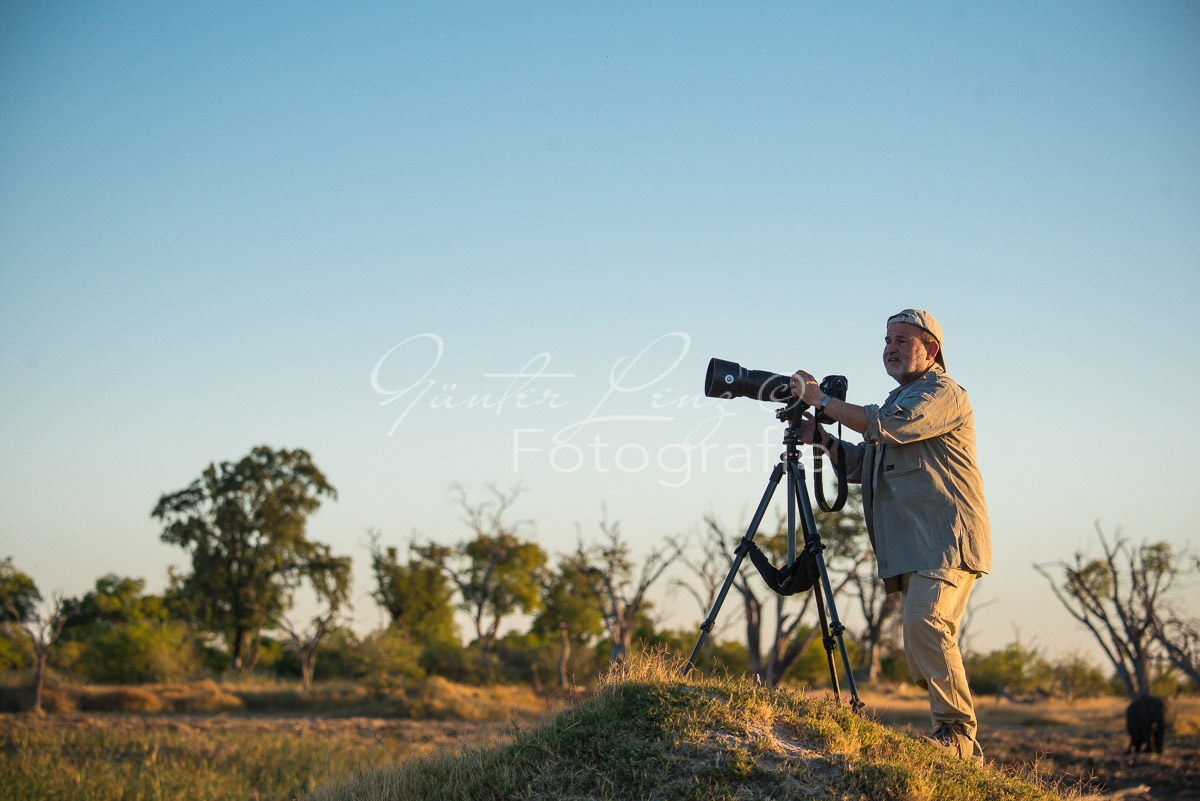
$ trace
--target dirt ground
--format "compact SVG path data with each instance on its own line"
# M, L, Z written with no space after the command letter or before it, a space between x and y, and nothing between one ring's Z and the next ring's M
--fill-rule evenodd
M1200 797L1200 698L1177 698L1178 716L1174 730L1168 733L1163 754L1124 754L1129 741L1124 729L1124 699L1089 699L1072 702L1049 700L1026 704L986 698L977 700L977 715L980 721L979 739L988 761L1006 766L1031 767L1066 792L1074 792L1085 798L1119 798L1125 801L1197 801ZM863 695L868 708L880 721L915 731L930 728L926 699L897 693L889 695Z

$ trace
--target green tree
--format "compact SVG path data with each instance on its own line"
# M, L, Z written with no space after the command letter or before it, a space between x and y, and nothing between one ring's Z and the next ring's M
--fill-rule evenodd
M573 644L585 646L593 642L603 632L602 619L599 610L600 602L588 564L580 554L576 553L561 557L557 569L544 574L540 589L542 601L542 611L535 617L531 627L533 633L542 637L558 636L560 645L557 670L559 687L565 689L570 685L569 670Z
M74 630L99 624L111 626L136 621L150 621L165 622L168 617L166 604L160 596L144 595L146 581L140 578L123 577L110 573L96 580L94 588L80 598L72 598L64 600L64 613L66 617L64 636L70 638Z
M490 487L493 500L471 503L461 486L453 489L464 515L464 520L474 533L474 538L451 548L433 542L413 547L424 559L442 569L459 591L461 608L470 616L482 655L487 661L495 645L501 621L518 612L530 614L537 612L540 602L538 589L541 572L548 560L542 547L517 535L522 523L511 523L506 520L507 511L519 493L515 491L506 494Z
M396 547L381 547L381 533L369 530L371 563L376 585L371 595L390 617L390 625L402 633L412 642L457 641L458 635L454 617L454 588L444 570L437 564L421 557L415 549L415 543L410 543L410 558L402 564Z
M188 628L180 622L169 620L167 605L161 596L144 594L145 580L107 574L97 580L93 589L80 598L66 599L63 608L65 623L62 636L64 642L76 642L84 648L74 667L93 681L114 682L170 681L189 677L200 668L195 646Z
M237 462L210 464L188 488L162 496L151 514L164 525L162 540L191 552L192 572L184 577L178 592L195 606L205 627L226 637L232 667L237 671L253 664L256 639L272 618L284 614L291 606L294 592L306 578L319 591L334 591L339 584L348 584L349 557L333 557L328 546L306 538L306 519L319 508L322 498L336 498L336 491L304 450L275 450L262 445Z
M36 608L42 596L31 577L13 565L11 557L7 557L0 565L0 624L5 630L7 640L12 641L11 632L18 635L22 632L27 636L34 655L34 670L31 707L34 711L40 711L46 663L50 649L58 638L64 623L62 594L54 594L51 611L44 615ZM17 650L6 647L6 651Z
M11 555L0 561L0 623L19 623L28 620L37 613L38 605L43 599L32 577L15 567Z

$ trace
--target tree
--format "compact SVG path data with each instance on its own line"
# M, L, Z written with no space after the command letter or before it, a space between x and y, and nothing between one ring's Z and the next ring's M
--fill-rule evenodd
M763 613L766 603L758 594L754 570L743 569L737 577L734 586L742 596L750 670L768 684L776 684L822 632L819 625L803 626L802 622L813 603L814 592L789 597L774 595L774 615L769 644L764 659L763 636ZM823 554L833 596L837 599L872 559L860 506L849 504L840 511L817 516L818 531L825 547ZM781 565L787 558L787 531L786 520L780 518L773 535L755 540L774 564ZM707 523L717 536L736 544L737 539L726 536L715 519L708 518ZM793 612L797 600L800 608Z
M0 561L0 623L20 623L35 615L42 597L33 579L27 574L15 567L11 555Z
M34 673L32 691L31 708L36 712L41 712L41 702L47 657L50 649L61 633L64 623L62 595L57 593L53 596L50 613L43 615L36 607L43 597L31 577L14 566L11 557L6 557L0 564L0 624L15 626L29 637L34 653Z
M708 520L699 545L697 558L691 556L685 551L679 559L694 578L694 582L677 579L673 584L685 590L696 601L702 619L706 619L714 605L730 569L732 557L728 551L725 536L715 524ZM717 630L705 638L705 652L711 658L716 651ZM716 620L718 624L730 622L727 618ZM699 637L698 630L694 636Z
M549 571L544 574L541 585L542 611L535 617L531 629L534 633L544 637L557 634L560 641L558 668L558 684L561 689L569 688L569 666L572 650L572 643L587 644L602 632L600 603L586 557L578 551L560 558L557 570Z
M66 599L63 608L65 623L62 634L63 642L76 642L85 658L77 659L74 667L93 681L108 682L168 681L186 678L199 668L191 634L183 624L169 619L168 606L161 596L144 594L145 579L118 576L110 573L97 579L93 589L80 598Z
M307 577L318 601L324 607L311 620L306 629L301 629L282 614L272 614L271 619L277 627L287 634L300 663L302 689L307 692L311 687L320 646L325 637L338 627L343 606L348 604L351 575L350 558L331 558L327 569L309 573Z
M521 539L517 533L525 521L511 523L505 518L520 490L504 493L493 487L488 488L493 496L491 500L471 503L461 485L452 490L464 515L464 521L476 536L451 548L433 542L413 547L421 557L442 569L459 591L461 607L470 617L476 633L476 640L486 660L495 646L500 625L505 618L517 612L535 613L540 602L538 590L539 578L547 559L545 551L535 543Z
M238 671L253 664L258 636L271 618L289 610L295 590L305 578L315 585L337 583L339 574L348 574L349 558L332 556L329 547L306 538L306 519L319 508L322 497L336 498L336 491L304 450L276 450L260 445L239 461L210 464L188 488L161 496L151 515L165 525L160 539L191 552L192 573L184 577L179 592L194 603L208 629L226 636L232 667Z
M1061 561L1052 565L1034 565L1035 569L1048 580L1055 595L1071 615L1092 633L1130 696L1137 697L1151 694L1151 664L1154 648L1154 633L1160 605L1178 573L1171 545L1161 542L1134 547L1117 531L1111 545L1097 522L1096 529L1104 554L1103 558L1091 559L1077 552L1072 563ZM1049 570L1054 566L1062 571L1062 585Z
M315 671L315 666L321 642L331 631L337 627L340 613L336 607L330 607L313 617L307 629L301 629L285 617L281 616L275 618L275 624L287 634L300 663L302 691L307 692L311 687Z
M1200 621L1194 618L1188 619L1172 613L1164 620L1155 619L1153 633L1155 639L1164 651L1169 662L1188 677L1196 687L1200 689Z
M854 557L846 575L848 586L857 602L865 623L861 640L864 661L854 673L871 684L878 681L882 667L882 651L884 640L894 633L899 617L901 593L887 593L873 566L867 533L860 486L849 487L846 503L842 510L829 516L829 524L837 538L848 545L848 555Z
M409 542L410 558L402 565L396 547L381 547L381 533L373 530L368 532L370 539L370 554L376 586L371 595L390 616L390 626L405 634L412 642L445 641L458 641L453 602L454 590L446 573L439 564L420 557L416 544Z
M600 527L605 541L590 551L580 544L576 557L588 565L587 572L592 578L592 587L599 604L598 610L611 642L610 651L611 661L623 665L630 653L633 635L648 605L646 594L649 588L662 577L663 573L683 552L682 542L668 538L666 547L652 550L642 562L641 569L635 573L628 545L621 537L619 523L602 521Z

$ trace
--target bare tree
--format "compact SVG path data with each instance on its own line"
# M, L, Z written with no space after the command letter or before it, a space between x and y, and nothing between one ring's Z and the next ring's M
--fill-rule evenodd
M877 578L873 569L864 564L863 569L853 571L849 577L865 622L862 638L863 662L855 672L857 678L873 684L879 680L882 667L882 651L884 640L895 626L889 625L899 620L901 592L886 593L883 583Z
M751 578L752 571L742 570L737 577L734 586L742 597L750 671L769 684L776 684L814 640L822 634L819 625L813 625L801 637L802 624L813 601L814 593L808 592L798 596L774 596L774 614L769 647L764 656L763 639L763 611L767 602L760 598L755 588L758 582ZM865 537L853 521L853 509L847 512L822 515L817 525L826 548L823 555L835 599L840 596L855 576L872 558ZM777 561L786 558L786 520L781 518L776 525L775 534L761 539L764 552ZM711 516L705 522L719 539L738 541L726 535Z
M993 598L983 602L978 602L973 594L968 601L967 607L959 623L958 630L958 640L960 652L965 656L972 652L971 647L974 621L976 613L997 603L999 599Z
M848 567L849 593L857 600L864 622L862 637L862 663L855 671L856 678L873 683L879 680L882 663L882 650L885 639L894 635L899 619L901 596L899 592L887 593L883 583L877 576L868 546L869 539L866 535L865 515L862 504L861 488L853 487L849 491L846 505L838 521L839 525L846 530L850 540L858 545L859 550L854 552L858 558Z
M321 641L338 626L340 614L337 608L329 608L325 612L314 617L306 629L302 630L284 616L272 616L273 622L287 634L300 661L302 689L307 692L311 687L314 675L317 656Z
M61 633L66 617L63 611L63 597L61 593L54 593L50 614L44 615L33 609L19 609L14 603L7 603L7 609L13 620L30 638L35 656L35 664L31 706L33 711L40 712L41 708L46 662L49 651Z
M611 641L610 654L613 662L623 664L627 659L632 646L632 635L647 604L646 595L648 589L661 578L664 571L683 554L683 544L668 537L666 546L651 551L641 564L641 569L635 572L628 545L621 537L619 523L602 521L600 525L605 541L590 552L580 545L579 555L591 566L588 571L595 581L595 591L600 600L600 614Z
M1170 663L1190 678L1194 685L1200 688L1200 618L1185 616L1176 609L1167 608L1162 615L1154 620L1153 631L1154 638L1161 647ZM1200 557L1190 556L1191 567L1186 571L1194 574L1200 573Z
M494 647L502 619L519 611L529 613L536 611L540 604L539 591L540 578L548 556L536 543L520 539L518 533L529 521L510 522L505 518L520 492L519 488L506 493L490 485L491 500L471 503L461 485L452 489L463 514L463 520L475 535L473 539L452 548L431 542L414 548L423 558L441 567L460 592L462 609L470 616L483 654L487 657Z
M693 558L685 551L680 560L694 578L694 582L678 579L673 582L674 586L681 588L695 600L702 616L706 617L712 608L728 574L732 558L727 548L723 535L717 527L706 521L705 534L701 536L697 557ZM709 649L713 648L716 632L706 639L706 644Z
M1132 546L1118 528L1111 545L1097 522L1096 529L1104 554L1103 558L1089 559L1082 553L1076 553L1072 564L1062 561L1048 565L1033 565L1048 581L1056 596L1071 615L1092 633L1131 697L1149 695L1151 691L1150 666L1155 648L1154 629L1159 607L1178 573L1170 545L1165 542ZM1055 567L1062 571L1062 585L1049 570Z

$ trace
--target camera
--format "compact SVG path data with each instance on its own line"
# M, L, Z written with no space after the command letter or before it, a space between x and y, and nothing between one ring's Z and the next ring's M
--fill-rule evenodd
M790 377L761 370L749 370L734 362L711 358L707 370L704 388L705 396L713 398L730 398L745 397L767 402L804 405L790 393ZM830 375L823 379L820 386L825 395L845 401L848 379L839 375ZM818 421L827 424L834 421L822 414Z

